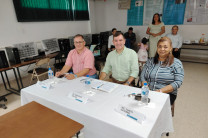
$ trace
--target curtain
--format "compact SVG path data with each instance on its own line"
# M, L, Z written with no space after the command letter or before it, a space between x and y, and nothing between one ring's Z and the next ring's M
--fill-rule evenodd
M75 20L89 20L88 4L88 0L13 0L14 5L17 17L17 20L20 22L41 21L56 21Z

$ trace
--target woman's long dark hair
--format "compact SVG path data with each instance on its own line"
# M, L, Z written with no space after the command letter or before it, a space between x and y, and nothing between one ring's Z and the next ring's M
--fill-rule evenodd
M153 15L152 24L155 24L154 17L156 15L158 15L159 19L158 22L162 23L161 22L159 13L156 13Z
M174 61L174 57L172 53L172 51L171 51L165 60L162 64L162 66L168 66L172 65ZM172 41L167 37L163 37L158 41L157 46L158 48L159 43L167 41L170 45L172 48ZM157 64L159 60L159 54L156 52L154 59L154 64Z

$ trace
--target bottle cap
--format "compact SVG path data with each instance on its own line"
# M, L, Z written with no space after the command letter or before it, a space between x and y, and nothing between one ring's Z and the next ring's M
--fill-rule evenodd
M51 70L50 66L49 69L50 70Z
M89 77L89 75L86 75L86 77Z
M147 83L144 83L144 85L147 85Z

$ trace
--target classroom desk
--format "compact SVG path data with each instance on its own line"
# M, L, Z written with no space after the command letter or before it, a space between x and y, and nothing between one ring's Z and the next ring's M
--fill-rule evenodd
M24 88L21 76L19 69L20 67L35 63L40 59L46 57L53 58L58 55L58 52L54 53L53 53L46 56L43 56L39 58L32 60L24 62L24 61L18 64L13 65L6 68L1 68L0 71L1 76L4 86L7 91L8 91L10 92L5 95L2 96L4 96L8 95L12 93L20 95L20 91L23 87ZM13 71L17 85L18 89L12 88L11 83L10 85L10 81L8 77L7 72L9 70L13 70ZM6 83L5 79L6 80L8 81ZM3 74L4 71L4 76ZM5 78L6 76L6 79Z
M79 132L83 127L83 125L68 118L36 102L31 102L12 111L0 117L0 137L5 138L69 138L73 136Z
M72 94L74 92L82 92L86 90L84 84L79 81L84 78L82 77L76 79L58 83L54 85L52 89L48 90L42 88L35 84L21 90L21 104L23 105L28 103L32 101L35 101L47 107L72 119L84 125L83 133L85 138L147 138L160 138L163 132L173 132L173 128L171 110L169 98L169 95L167 94L155 92L150 91L149 96L151 100L151 106L145 107L138 106L138 101L128 97L125 95L132 93L137 93L141 92L141 89L129 86L119 85L115 90L110 93L95 90L93 91L97 93L93 96L89 96L90 101L85 104L70 98L66 95ZM146 117L146 120L141 124L130 118L119 113L115 111L119 104L130 107L136 111L143 113Z
M5 68L1 68L0 71L1 76L4 86L7 91L8 91L10 92L4 95L2 96L4 96L8 95L12 93L19 94L20 90L21 90L18 79L17 74L15 70L15 68L14 68L10 66L10 67ZM7 73L8 70L13 70L13 71L17 85L18 89L13 88L10 83Z

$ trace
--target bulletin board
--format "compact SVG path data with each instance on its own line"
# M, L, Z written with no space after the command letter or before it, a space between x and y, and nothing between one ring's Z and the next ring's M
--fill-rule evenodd
M182 24L197 25L208 24L208 0L131 0L131 8L128 10L127 15L127 25L129 26L136 25L140 25L140 26L144 25L148 25L153 22L152 21L153 16L155 13L159 13L162 21L166 25L178 25ZM143 4L137 5L135 4L139 2ZM134 10L134 12L131 11Z

